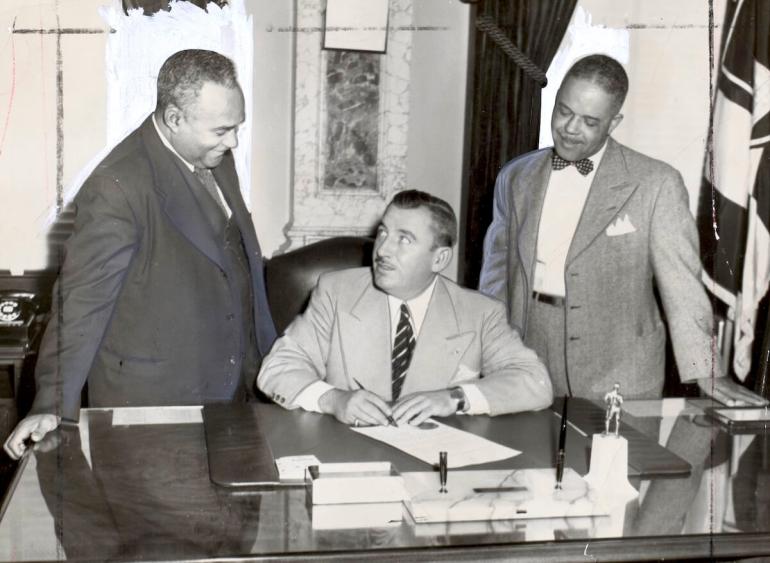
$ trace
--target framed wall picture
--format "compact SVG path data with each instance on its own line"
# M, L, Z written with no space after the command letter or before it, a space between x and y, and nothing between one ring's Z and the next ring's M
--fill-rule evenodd
M388 32L388 8L389 0L327 0L324 29L323 48L328 49L382 53L386 52Z

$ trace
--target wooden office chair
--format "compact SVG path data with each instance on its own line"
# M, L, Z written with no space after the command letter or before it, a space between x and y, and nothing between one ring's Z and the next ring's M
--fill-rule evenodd
M303 311L320 275L325 272L371 265L373 242L371 238L347 236L323 240L272 258L266 262L266 284L268 300L277 331L281 334L296 316Z

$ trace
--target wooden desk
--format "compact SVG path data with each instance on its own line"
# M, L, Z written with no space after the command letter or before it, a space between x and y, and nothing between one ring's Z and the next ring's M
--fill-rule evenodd
M585 560L586 555L602 560L709 558L731 558L770 553L770 520L767 498L769 435L746 436L738 444L699 417L654 417L654 421L670 447L694 466L687 478L671 479L655 478L644 484L642 502L633 502L614 520L608 518L439 525L415 525L406 520L397 527L330 531L313 531L303 488L254 491L221 488L210 481L201 411L195 407L140 409L84 410L79 426L63 427L23 461L0 519L0 560L208 560L219 557L267 560L285 557L297 562L321 558L354 561L380 559L403 561L469 560L517 557L522 560ZM543 443L511 461L551 465L550 426L544 424L540 434L526 437L534 444ZM337 442L329 446L341 452L351 432L340 425L336 430ZM586 460L578 453L568 457L568 464L583 473ZM388 446L381 446L381 459L388 459ZM271 406L266 412L287 415ZM511 424L510 433L516 433L521 425ZM280 427L266 430L280 436ZM730 484L730 473L740 477ZM724 466L732 460L732 472ZM473 421L483 425L483 416Z
M353 432L341 425L332 417L297 410L288 411L276 405L252 404L218 404L204 407L203 411L210 475L214 483L225 486L257 486L278 480L272 459L301 453L314 455L324 462L373 461L389 460L402 472L431 470L429 465L400 451ZM516 469L538 467L555 467L562 400L557 399L551 409L540 411L497 416L454 416L444 420L448 424L523 452L517 457L466 469ZM692 471L689 464L624 422L621 428L629 443L629 475L635 477L673 476L684 477ZM604 410L585 399L572 399L568 415L567 450L567 465L582 475L587 472L591 444L590 435L604 431Z

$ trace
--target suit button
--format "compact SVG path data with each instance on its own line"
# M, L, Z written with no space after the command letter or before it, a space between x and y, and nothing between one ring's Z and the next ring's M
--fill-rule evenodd
M231 314L226 315L226 320L228 320L229 321L234 319L234 314L230 313Z
M235 365L236 363L236 361L234 357L230 357L229 360L230 364Z

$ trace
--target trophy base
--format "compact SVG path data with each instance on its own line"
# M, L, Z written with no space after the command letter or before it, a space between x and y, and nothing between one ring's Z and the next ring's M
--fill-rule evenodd
M598 434L593 434L589 473L583 478L596 493L602 501L614 503L625 502L637 498L639 494L628 481L628 441L621 436Z

